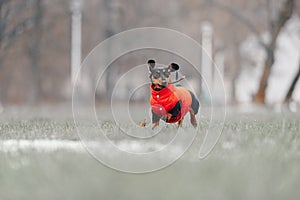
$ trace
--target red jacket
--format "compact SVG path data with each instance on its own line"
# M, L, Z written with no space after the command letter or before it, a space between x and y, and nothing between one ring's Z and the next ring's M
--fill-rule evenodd
M162 117L167 113L174 108L177 102L181 100L182 104L181 105L181 109L178 115L177 116L173 116L170 120L166 121L169 123L173 123L177 122L184 117L189 110L190 107L192 102L192 98L190 92L186 88L182 87L174 87L174 85L170 83L167 87L159 91L154 90L152 84L150 87L151 93L150 102L152 109L152 110L157 116Z

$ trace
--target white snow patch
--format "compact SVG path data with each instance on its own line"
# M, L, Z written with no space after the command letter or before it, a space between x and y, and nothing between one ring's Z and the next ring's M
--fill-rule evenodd
M222 148L225 149L229 150L235 148L235 146L236 146L234 142L230 141L226 141L222 143Z
M62 150L74 152L82 152L84 151L84 147L82 145L80 141L59 140L18 140L13 139L9 140L4 140L0 141L0 151L3 152L13 152L25 150L33 150L39 152L53 152L55 151Z
M86 152L85 145L89 148L97 149L103 151L102 153L112 153L107 151L112 147L109 141L101 142L91 141L82 143L81 141L59 140L49 140L45 139L33 140L21 140L12 139L8 140L0 140L0 151L5 153L12 152L25 151L32 150L38 152L51 152L60 151L75 152L79 153ZM143 143L135 141L124 140L116 143L115 145L119 150L124 151L135 153L145 153L149 152L158 151L163 149L167 146L165 144L155 143ZM174 146L169 150L175 154L182 151L182 148L179 146Z

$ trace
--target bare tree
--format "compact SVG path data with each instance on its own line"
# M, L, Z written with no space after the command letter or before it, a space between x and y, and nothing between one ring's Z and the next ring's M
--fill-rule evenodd
M231 80L232 87L231 85L232 91L231 97L232 99L232 104L236 104L238 103L236 91L237 80L240 73L241 65L241 58L239 50L239 43L235 43L233 46L234 50L235 63L233 69L234 67L233 71L232 82Z
M287 103L291 101L292 99L293 94L295 90L298 80L299 82L300 72L300 58L299 61L299 67L297 72L293 80L290 85L287 93L284 99L284 103ZM296 3L295 9L298 14L299 16L300 14L300 4L298 0Z
M218 28L222 27L222 30L219 31L223 33L219 36L224 40L224 44L226 49L226 65L230 67L227 68L227 73L230 77L231 91L231 104L238 104L236 89L237 80L239 76L241 69L241 57L239 49L240 45L246 38L249 32L253 34L257 39L261 45L265 46L260 35L259 23L252 20L252 21L241 12L242 9L237 9L240 7L247 7L247 1L239 1L235 2L231 1L225 1L221 2L216 0L205 0L205 6L213 8L218 10L218 15L216 16L215 25ZM223 18L228 20L226 21L219 19L220 13L228 13ZM232 29L227 30L229 26ZM233 31L237 29L239 31Z
M271 22L270 42L264 46L267 54L267 57L265 61L264 68L261 79L260 80L259 88L257 92L254 97L254 102L264 104L265 102L265 95L268 84L268 81L271 69L274 63L274 53L276 46L276 42L279 34L281 30L285 24L292 15L294 4L294 0L286 0L277 18L274 22Z
M1 48L0 55L0 68L4 58L8 49L19 35L23 34L22 33L33 25L33 19L31 16L26 18L22 18L16 23L11 23L12 19L12 15L13 11L16 11L13 13L20 13L25 11L26 7L26 3L22 1L21 1L0 0L0 50ZM14 18L18 19L19 16L13 16Z
M284 100L284 103L289 103L292 99L293 94L299 79L300 75L300 58L299 60L299 65L298 70L292 81ZM295 10L298 14L299 16L300 14L300 3L298 0L296 3Z
M105 5L107 12L107 22L106 37L108 38L115 34L119 32L121 27L121 21L120 23L121 18L120 14L121 10L121 4L120 0L105 0ZM113 90L114 81L115 81L116 70L110 66L106 69L106 87L107 97L110 98L112 94ZM107 59L110 60L111 58L111 50L112 52L114 47L113 45L115 44L110 43L107 52Z
M276 42L279 34L281 30L284 26L287 20L291 17L293 10L294 0L286 0L274 21L268 13L268 25L267 29L269 29L270 34L270 38L269 42L264 42L257 27L257 24L253 23L250 19L243 15L240 10L238 10L233 6L229 6L224 4L217 1L212 0L207 2L210 5L227 12L231 14L234 18L242 23L257 39L259 43L264 49L266 53L266 57L263 71L262 76L260 80L259 87L254 97L254 102L259 103L265 104L265 95L268 84L268 81L271 69L274 63L274 52L276 48ZM267 7L267 13L270 12ZM260 22L255 22L258 23Z
M39 62L40 50L40 43L42 27L43 5L43 4L42 0L34 0L32 1L33 9L33 27L31 31L29 42L29 56L31 64L30 65L31 76L30 78L31 86L29 94L29 101L33 103L37 101L39 97L40 88L39 85L39 75L38 70L39 72L38 66Z
M31 28L33 24L33 18L27 13L28 5L26 1L10 0L0 0L0 70L2 70L4 61L9 50L21 35L25 35L23 33ZM0 100L5 101L7 97L8 92L5 88L9 87L11 80L11 75L7 74L1 82L1 91Z
M300 60L299 63L299 67L297 72L289 88L284 100L284 103L287 103L291 101L293 93L295 89L295 88L300 76Z

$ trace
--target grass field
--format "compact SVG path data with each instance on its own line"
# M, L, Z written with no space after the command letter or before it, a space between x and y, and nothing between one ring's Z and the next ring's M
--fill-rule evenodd
M230 200L239 199L298 199L300 195L299 189L300 185L300 113L276 113L271 110L262 109L249 113L244 113L228 109L227 115L222 134L217 144L207 158L201 160L197 157L200 145L204 137L203 131L209 125L205 118L200 122L195 141L185 154L176 162L168 167L152 173L140 174L130 174L117 171L105 166L94 158L81 146L73 121L71 110L67 108L6 108L0 115L0 200L29 199L135 199L141 200L166 199L180 200L185 199L226 199ZM111 132L114 127L113 121L106 120L102 127L112 141L130 141L130 137L124 137L119 133ZM70 143L63 143L52 149L47 149L45 142L32 148L22 145L17 141L38 141L64 141ZM175 128L171 125L155 137L150 145L156 143L163 143L172 137ZM98 112L103 116L108 116L107 109L103 109ZM127 128L137 131L128 124ZM189 126L187 121L184 126ZM6 141L14 141L10 143Z

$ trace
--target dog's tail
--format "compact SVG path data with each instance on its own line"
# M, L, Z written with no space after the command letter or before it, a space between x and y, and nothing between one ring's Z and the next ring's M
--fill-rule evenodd
M184 78L185 80L185 76L181 77L181 78L171 82L168 83L171 84L177 83L183 80Z
M192 102L191 107L193 109L195 116L198 112L199 108L199 102L195 95L194 94L194 93L189 90L190 93L192 98Z

